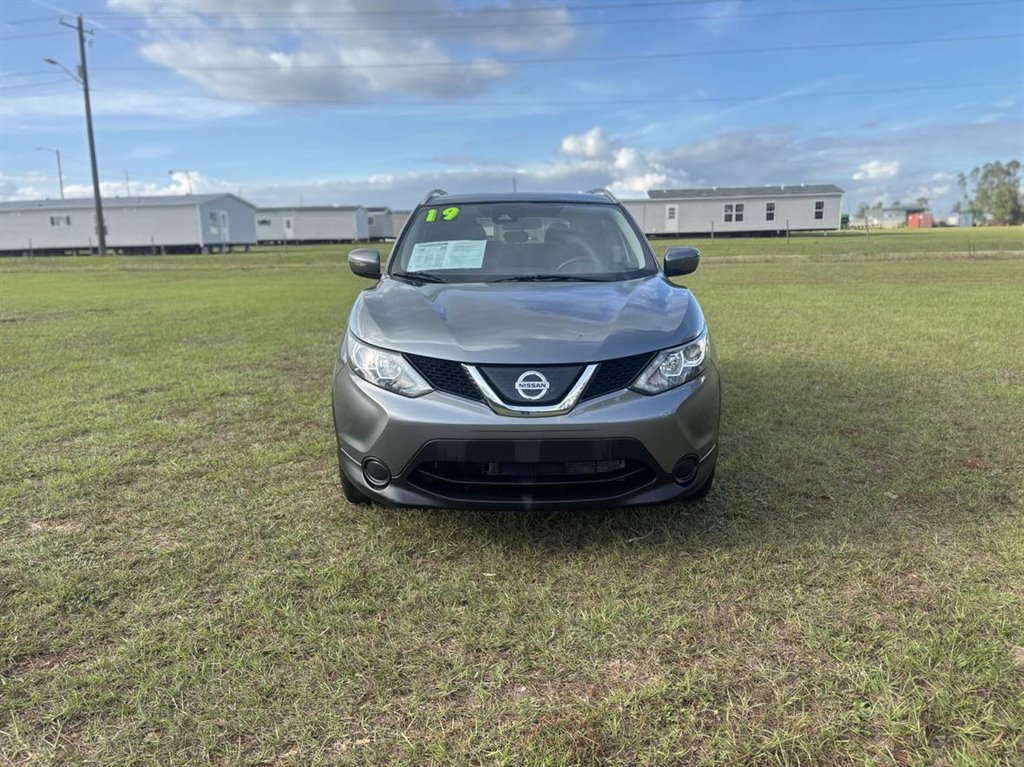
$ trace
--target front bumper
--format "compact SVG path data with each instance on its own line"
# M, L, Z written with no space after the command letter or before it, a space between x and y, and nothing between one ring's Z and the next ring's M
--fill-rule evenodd
M582 402L566 415L538 418L520 418L496 414L488 405L438 391L412 399L377 388L354 376L346 365L336 367L333 383L334 416L341 468L352 483L369 498L390 505L461 508L513 508L594 507L658 504L686 497L702 486L715 467L720 409L720 381L713 361L702 376L671 391L649 397L625 390ZM370 486L362 469L368 458L380 461L390 469L391 481L384 487ZM560 478L558 465L578 473ZM688 460L696 470L680 472ZM530 467L524 473L508 467Z

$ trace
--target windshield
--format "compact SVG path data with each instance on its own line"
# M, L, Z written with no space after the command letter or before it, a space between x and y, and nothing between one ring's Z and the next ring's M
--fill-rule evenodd
M426 207L417 210L392 260L391 275L447 282L532 280L601 281L622 280L657 273L657 265L642 245L639 237L619 208L610 205L513 202Z

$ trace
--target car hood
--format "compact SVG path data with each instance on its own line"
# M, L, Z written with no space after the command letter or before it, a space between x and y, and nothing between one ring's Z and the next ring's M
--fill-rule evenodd
M594 362L667 348L696 337L704 326L703 314L691 292L658 275L629 281L588 283L413 284L386 277L374 288L363 292L353 306L348 329L366 343L402 352L475 364L546 364Z

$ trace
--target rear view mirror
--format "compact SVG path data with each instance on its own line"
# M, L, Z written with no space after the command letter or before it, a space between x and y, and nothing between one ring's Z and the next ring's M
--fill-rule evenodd
M380 253L374 249L369 249L361 248L352 250L348 256L348 260L351 271L358 276L373 279L379 279L381 275Z
M689 247L672 247L667 249L664 258L664 272L666 277L678 276L692 273L697 269L701 255L697 248Z

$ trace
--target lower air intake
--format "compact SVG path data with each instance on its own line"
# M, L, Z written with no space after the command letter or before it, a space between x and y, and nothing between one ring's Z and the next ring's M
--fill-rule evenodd
M657 479L654 473L644 462L634 459L616 459L612 460L558 462L432 461L420 464L410 475L410 482L423 490L451 499L471 501L531 500L541 502L580 502L610 499L636 491Z

